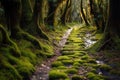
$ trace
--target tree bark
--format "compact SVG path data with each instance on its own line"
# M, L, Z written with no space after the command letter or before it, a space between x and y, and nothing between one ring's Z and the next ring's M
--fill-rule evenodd
M1 2L4 8L5 14L7 25L11 32L11 37L14 37L12 38L16 37L17 32L20 30L20 25L19 24L21 16L21 8L22 8L21 4L21 0L2 0Z
M83 1L81 0L81 12L86 25L87 26L89 26L89 24L86 18L85 14L83 10Z
M66 2L66 6L63 14L61 18L61 22L65 25L66 23L65 18L66 20L66 14L70 6L69 3L70 0L67 0Z

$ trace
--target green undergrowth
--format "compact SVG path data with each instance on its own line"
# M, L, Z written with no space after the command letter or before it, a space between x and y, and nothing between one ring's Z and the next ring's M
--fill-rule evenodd
M9 46L4 47L4 46L0 48L0 54L1 52L0 56L1 60L0 58L0 79L3 80L24 80L29 79L29 76L32 75L32 74L35 70L35 65L41 62L42 62L42 60L53 56L53 47L48 44L44 43L41 44L45 44L44 45L42 50L36 49L32 43L26 40L21 40L19 41L13 41L16 42L19 47L19 49L21 53L20 57L17 57L13 54L15 54L15 49L11 46L7 45Z
M67 29L71 27L61 25L61 26L56 27L56 29L55 30L51 30L45 33L47 33L48 34L49 40L48 40L38 37L33 36L26 32L22 31L18 32L18 33L15 40L13 37L13 39L9 38L9 35L8 35L6 30L1 26L0 26L0 47L1 45L0 50L0 80L28 80L35 70L35 66L42 63L42 61L48 58L50 58L54 56L55 55L53 49L54 51L54 48L58 43L63 35L63 34L66 30ZM64 64L62 62L58 61L54 63L51 65L54 67L62 68L65 68ZM60 76L64 76L62 77L67 78L66 73L62 74L61 73L56 75ZM3 42L5 43L1 44ZM5 39L7 40L4 40Z

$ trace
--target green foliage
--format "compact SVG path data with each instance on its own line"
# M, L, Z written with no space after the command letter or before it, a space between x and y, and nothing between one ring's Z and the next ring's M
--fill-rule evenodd
M57 80L64 79L68 78L68 77L66 73L54 70L51 70L49 73L49 80Z

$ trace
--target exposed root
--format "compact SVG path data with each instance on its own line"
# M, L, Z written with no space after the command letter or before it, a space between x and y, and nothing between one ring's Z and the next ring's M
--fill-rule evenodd
M18 34L20 37L29 41L33 44L34 44L35 47L39 49L42 49L42 45L38 39L26 32L22 31L21 30Z
M0 26L0 30L2 33L2 38L3 36L2 41L3 44L8 44L13 46L14 48L14 52L15 50L14 56L20 56L21 53L16 43L10 39L9 35L8 35L6 30L5 29L1 24Z

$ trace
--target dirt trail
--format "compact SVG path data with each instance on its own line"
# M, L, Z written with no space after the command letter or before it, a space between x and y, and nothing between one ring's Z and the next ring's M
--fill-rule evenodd
M48 74L50 70L51 66L51 63L55 61L57 57L61 55L60 50L65 44L67 40L68 37L73 29L74 28L71 28L66 31L58 45L58 46L55 50L55 56L44 61L43 62L40 66L37 66L35 73L34 72L33 76L31 76L30 80L48 80Z

